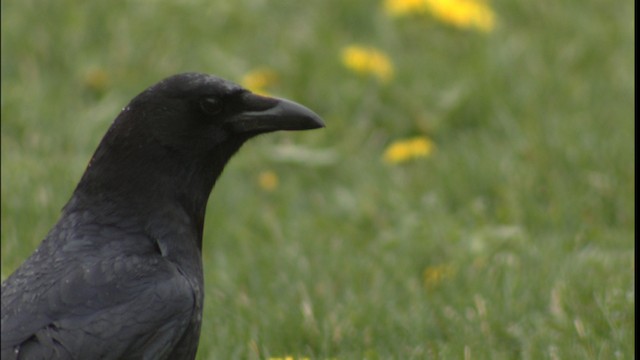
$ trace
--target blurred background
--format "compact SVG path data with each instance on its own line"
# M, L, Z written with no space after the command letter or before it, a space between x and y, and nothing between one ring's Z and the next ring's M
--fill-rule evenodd
M300 133L276 133L248 142L230 163L209 200L203 252L206 286L206 303L198 359L571 359L634 359L634 217L634 1L385 0L239 1L2 1L1 132L1 210L2 280L26 259L56 221L104 132L129 99L164 77L187 70L216 74L262 93L289 98L310 107L326 120L326 129Z

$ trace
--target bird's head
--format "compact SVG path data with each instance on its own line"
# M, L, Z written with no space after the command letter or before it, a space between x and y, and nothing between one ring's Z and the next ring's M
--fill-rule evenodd
M256 135L279 130L303 130L319 128L325 126L320 117L308 108L289 100L257 95L236 84L214 76L197 73L184 73L167 78L149 88L136 97L123 112L133 112L144 130L148 130L147 136L165 146L178 151L205 151L216 147L227 142L243 142Z
M109 129L95 153L78 187L85 193L107 193L111 196L115 194L128 199L132 196L142 198L151 189L160 194L167 193L170 188L183 193L192 192L200 198L208 194L227 161L240 147L248 139L259 134L281 130L303 130L319 128L325 126L320 117L308 108L288 100L257 95L236 84L211 75L196 73L185 73L169 77L150 87L138 95L123 109Z

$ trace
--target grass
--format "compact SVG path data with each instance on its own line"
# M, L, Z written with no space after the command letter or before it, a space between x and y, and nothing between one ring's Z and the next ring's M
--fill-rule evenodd
M3 280L32 252L55 222L98 142L119 110L138 92L167 75L189 70L213 73L238 82L250 70L266 66L279 74L279 81L268 91L303 103L325 117L327 129L305 133L281 133L265 136L246 145L229 165L213 193L207 215L203 255L207 293L198 359L294 357L321 359L538 359L543 358L634 359L634 234L635 230L634 97L634 2L611 4L594 0L554 2L491 1L498 22L490 33L455 28L425 14L393 19L383 11L382 1L343 1L269 2L256 0L226 1L138 2L131 1L85 2L63 0L55 2L2 1L2 89L1 156L2 276ZM351 72L340 63L341 48L355 44L374 47L390 56L396 72L387 83ZM385 164L381 158L389 143L414 136L428 136L438 147L431 156L399 164ZM274 171L280 183L271 193L257 185L260 172Z

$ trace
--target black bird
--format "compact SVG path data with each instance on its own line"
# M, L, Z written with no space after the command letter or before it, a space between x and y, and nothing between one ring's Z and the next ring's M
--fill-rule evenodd
M59 220L33 254L2 284L1 307L1 359L194 359L198 345L203 303L202 241L205 211L209 194L227 162L245 141L259 134L280 130L303 130L324 127L320 117L307 108L291 101L257 95L231 82L206 74L186 73L170 77L152 86L134 98L119 114L100 143Z

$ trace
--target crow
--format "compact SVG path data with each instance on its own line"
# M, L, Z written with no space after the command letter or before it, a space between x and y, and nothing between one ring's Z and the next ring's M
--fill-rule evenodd
M1 359L194 359L199 340L202 317L204 285L201 254L206 205L210 194L225 165L245 141L257 135L280 130L303 130L325 127L322 119L310 109L289 100L257 95L232 82L210 75L198 73L183 73L166 78L137 95L118 115L101 141L58 221L35 251L1 286Z

